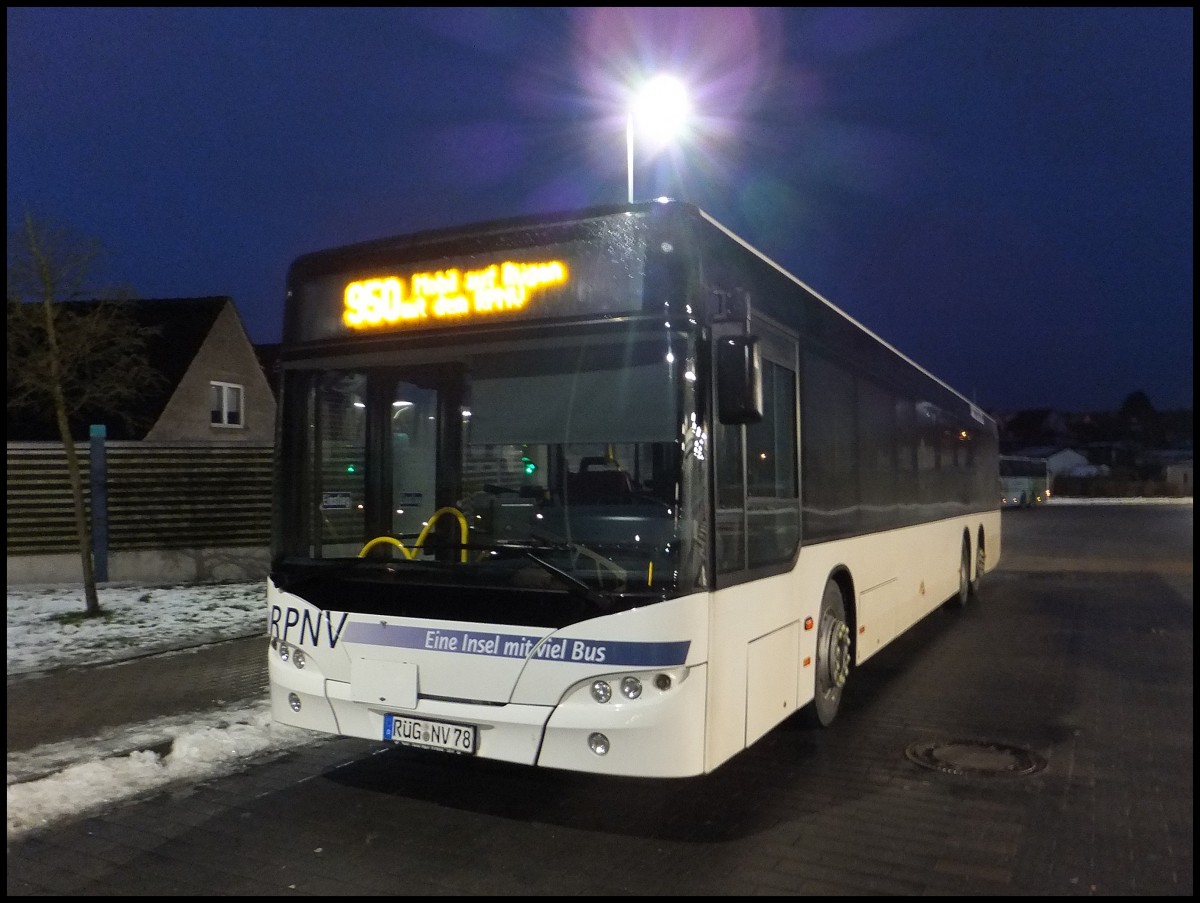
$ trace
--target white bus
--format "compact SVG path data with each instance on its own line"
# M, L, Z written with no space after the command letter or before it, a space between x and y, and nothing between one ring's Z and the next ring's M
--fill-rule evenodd
M832 723L853 670L944 602L967 603L1001 551L996 425L975 406L690 204L664 202L616 206L387 239L302 256L289 270L283 344L275 519L269 590L271 706L276 721L313 730L543 767L616 775L674 777L711 772L797 711L820 726Z
M1001 489L1001 505L1006 508L1017 507L1027 508L1042 504L1050 498L1050 487L1051 481L1048 461L1042 458L1002 455L999 459L999 469Z

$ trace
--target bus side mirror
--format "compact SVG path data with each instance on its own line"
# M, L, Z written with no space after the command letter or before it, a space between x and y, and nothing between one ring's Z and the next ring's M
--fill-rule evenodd
M761 421L763 414L763 397L761 352L757 336L743 335L730 335L717 338L717 387L719 420L725 424L746 424Z

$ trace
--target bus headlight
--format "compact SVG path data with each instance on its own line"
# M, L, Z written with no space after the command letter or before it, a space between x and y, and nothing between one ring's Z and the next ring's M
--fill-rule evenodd
M678 683L686 678L686 667L670 671L645 671L637 673L619 673L590 678L572 687L568 695L576 693L575 699L580 702L584 687L593 702L603 704L612 702L619 707L628 703L643 704L637 701L646 699L648 694L656 699L659 694L668 692ZM292 649L293 656L299 653L299 649Z
M603 733L596 732L591 734L588 739L589 746L593 753L599 756L606 755L610 747L610 743L607 737Z

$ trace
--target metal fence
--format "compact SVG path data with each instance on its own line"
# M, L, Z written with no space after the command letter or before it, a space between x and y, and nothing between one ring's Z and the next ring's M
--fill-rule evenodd
M107 477L108 547L113 551L164 550L215 547L265 546L269 545L273 455L271 446L217 445L191 443L112 442L106 443ZM9 556L51 554L78 550L73 503L63 446L59 443L9 442L7 461L7 544ZM85 496L89 496L89 443L80 441L76 446L80 459Z

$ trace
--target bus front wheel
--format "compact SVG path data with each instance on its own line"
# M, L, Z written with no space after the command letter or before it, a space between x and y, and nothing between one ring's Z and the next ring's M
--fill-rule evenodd
M850 668L852 657L851 631L847 622L845 603L841 588L835 580L829 580L823 593L815 659L815 675L814 700L807 713L809 722L815 726L825 727L831 724L837 715Z

